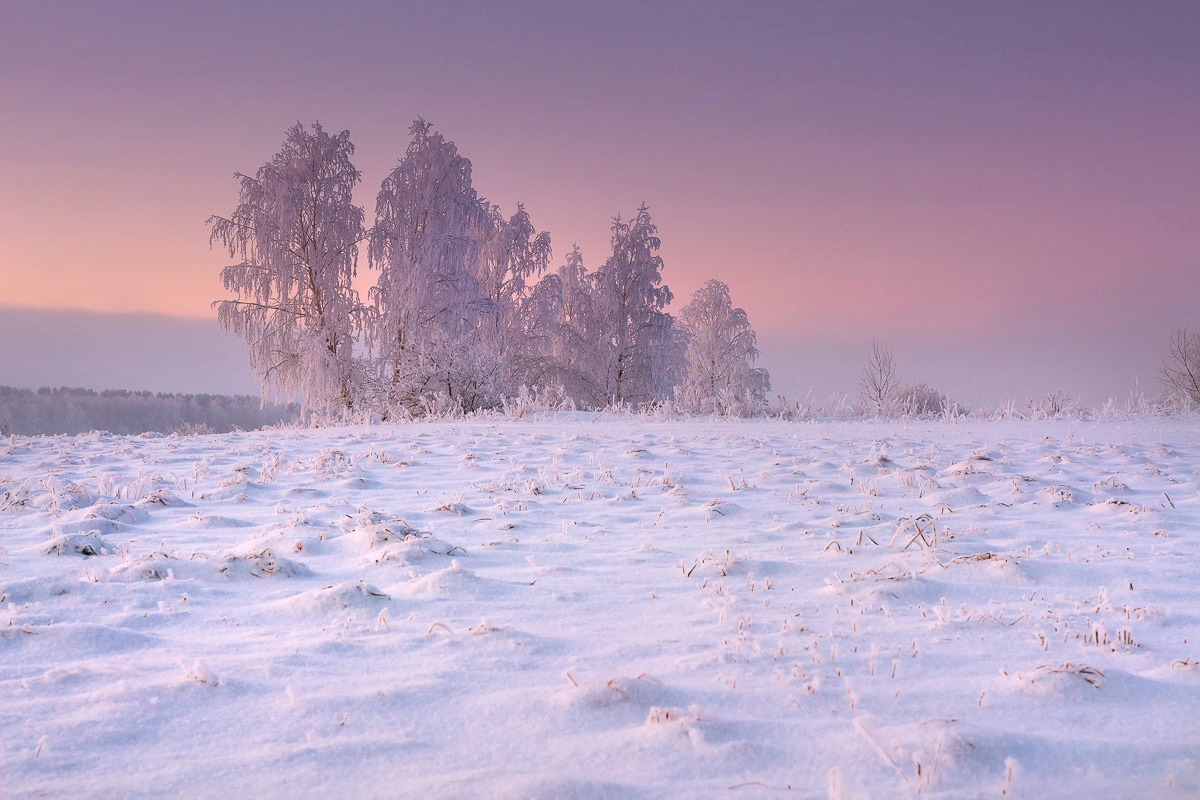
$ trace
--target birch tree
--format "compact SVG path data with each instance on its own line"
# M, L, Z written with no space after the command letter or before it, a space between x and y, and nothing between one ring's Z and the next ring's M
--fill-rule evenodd
M531 281L545 270L551 254L549 233L537 231L523 205L507 219L472 188L472 163L426 121L417 119L410 128L411 139L404 157L383 183L377 199L376 222L370 248L371 265L381 272L370 295L378 316L370 338L378 358L375 385L383 406L420 408L434 395L464 410L496 405L522 383L541 372L544 360L536 312L546 304L544 295L534 302Z
M523 205L518 204L516 213L507 220L493 206L489 229L477 270L477 278L486 306L486 315L482 319L476 346L482 355L502 368L503 393L513 393L521 384L537 380L544 371L545 358L548 354L545 338L551 299L544 290L535 294L529 282L546 271L551 255L551 240L548 232L538 232Z
M700 413L752 413L762 407L770 387L769 373L765 370L751 366L757 356L756 335L743 308L733 308L728 285L716 279L708 281L694 293L688 305L680 313L680 323L688 338L686 355L688 366L687 376L677 394L682 406L687 410Z
M491 210L472 187L472 163L428 123L419 117L410 128L411 139L403 159L384 181L377 198L376 221L370 245L371 265L380 271L370 296L379 315L370 333L378 367L376 375L382 403L415 407L426 393L442 393L457 401L466 373L477 371L470 340L485 302L477 266L492 220Z
M656 254L661 244L647 206L642 205L632 220L624 222L619 215L613 220L611 231L612 253L592 278L596 296L595 316L602 336L597 353L598 384L609 402L641 404L666 399L679 379L683 360L683 340L665 309L673 297L669 288L661 282L662 258Z
M347 130L332 136L315 122L310 131L299 123L288 130L281 150L252 177L238 173L239 203L230 217L210 216L210 244L219 242L237 262L221 270L222 284L237 297L214 302L220 325L247 340L251 368L262 383L263 398L290 399L302 397L307 407L334 416L353 412L356 399L356 366L352 351L359 305L352 283L357 267L358 246L364 237L364 212L352 203L352 193L361 176L350 160L355 150Z
M543 382L551 382L562 387L565 394L585 408L603 407L607 403L604 361L608 354L608 342L611 338L598 317L600 303L593 276L587 272L580 249L575 244L557 271L538 282L534 295L542 320L540 328L548 334L548 345Z

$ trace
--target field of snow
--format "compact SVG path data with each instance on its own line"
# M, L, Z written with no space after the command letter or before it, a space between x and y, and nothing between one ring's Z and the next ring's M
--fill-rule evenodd
M0 796L9 797L644 797L1197 797L1200 793L1200 432L1195 420L812 424L774 421L649 421L578 414L535 419L261 432L191 437L91 435L0 440Z

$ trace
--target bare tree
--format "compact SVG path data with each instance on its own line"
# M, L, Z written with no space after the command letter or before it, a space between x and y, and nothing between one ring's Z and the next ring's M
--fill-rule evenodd
M1180 395L1195 403L1200 403L1200 331L1185 326L1178 328L1172 333L1169 343L1168 355L1160 365L1159 376L1160 383L1169 394Z
M859 379L858 388L859 399L866 408L880 415L886 411L899 384L893 358L888 347L877 339L873 339L872 348Z

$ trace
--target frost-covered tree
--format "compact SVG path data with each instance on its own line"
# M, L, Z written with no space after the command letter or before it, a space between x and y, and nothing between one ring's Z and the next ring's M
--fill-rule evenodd
M566 382L563 376L563 369L555 350L564 299L561 280L557 273L550 273L528 289L518 308L520 335L519 358L510 353L509 358L514 368L514 385L532 388L553 386L566 392Z
M216 301L219 324L248 341L250 367L262 382L263 396L290 399L302 396L307 407L333 416L353 411L357 392L353 348L358 300L352 284L357 265L358 244L364 239L364 210L352 204L352 192L361 175L350 160L354 150L347 130L332 136L316 123L309 132L300 122L288 130L281 150L252 177L239 174L239 202L230 218L212 216L210 243L220 242L238 262L221 270L223 286L236 294L236 299Z
M472 185L472 163L425 120L419 119L410 127L411 139L404 158L383 183L377 199L376 222L370 248L371 265L381 272L370 296L378 313L370 340L378 358L375 384L384 406L414 408L425 405L432 394L467 411L494 404L537 371L542 355L536 344L536 320L530 320L531 280L545 270L550 256L550 234L536 231L523 205L508 219L478 195Z
M544 371L546 350L547 304L551 298L544 292L535 295L529 282L546 271L551 254L550 233L537 231L523 205L518 204L516 213L507 220L493 206L488 234L478 268L478 279L486 304L486 315L482 320L476 347L502 368L503 392L512 393L521 385L537 380Z
M370 338L377 362L377 380L383 404L417 407L425 394L444 394L457 401L468 378L478 368L471 342L486 302L478 266L492 221L492 211L472 187L472 163L426 121L418 118L410 128L411 139L403 159L384 181L377 198L376 219L370 246L371 265L381 273L369 294L378 313Z
M871 351L861 373L858 384L858 393L859 399L865 410L878 414L888 413L892 396L899 386L899 382L893 357L888 347L877 339L873 339Z
M561 387L566 395L585 407L603 406L607 402L602 385L600 361L606 336L597 317L598 298L591 275L587 273L580 250L576 244L568 254L565 262L556 272L541 279L535 287L530 300L527 317L539 320L532 328L538 331L538 343L543 349L545 361L540 383Z
M590 279L595 292L595 318L600 335L596 356L596 383L604 399L610 402L641 404L668 398L684 372L684 339L674 324L674 319L664 310L674 296L661 279L662 259L656 254L661 244L647 207L642 205L632 220L626 222L618 215L613 221L611 231L612 254Z
M690 302L680 313L680 324L688 339L686 355L688 366L687 377L677 391L678 400L686 410L702 413L752 413L762 407L771 384L767 370L753 367L752 363L757 358L756 335L743 308L733 308L728 285L716 279L707 282L693 294Z
M1185 327L1180 327L1173 332L1169 341L1168 355L1160 365L1159 376L1160 383L1169 395L1187 399L1191 403L1200 404L1200 331Z

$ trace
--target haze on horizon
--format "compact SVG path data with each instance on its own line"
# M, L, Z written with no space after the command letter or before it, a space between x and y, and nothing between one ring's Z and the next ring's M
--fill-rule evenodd
M229 213L236 201L235 170L251 174L278 149L285 128L299 120L351 131L363 180L357 199L371 217L380 179L403 153L408 125L419 114L432 122L473 161L477 188L508 211L523 201L538 227L552 232L556 265L577 241L590 268L607 257L609 218L649 202L663 240L664 276L680 307L707 277L723 279L750 316L777 393L849 391L873 336L890 342L905 380L926 382L969 405L1032 397L1057 388L1096 404L1138 386L1149 394L1171 328L1196 323L1200 286L1200 6L1179 3L818 5L617 3L586 10L545 3L428 5L395 10L386 4L268 3L249 9L139 2L42 4L19 2L0 7L0 147L0 383L82 385L196 391L197 363L214 360L212 392L254 383L241 361L203 337L180 340L177 359L153 356L150 343L166 341L161 316L210 321L224 256L208 248L207 216Z

